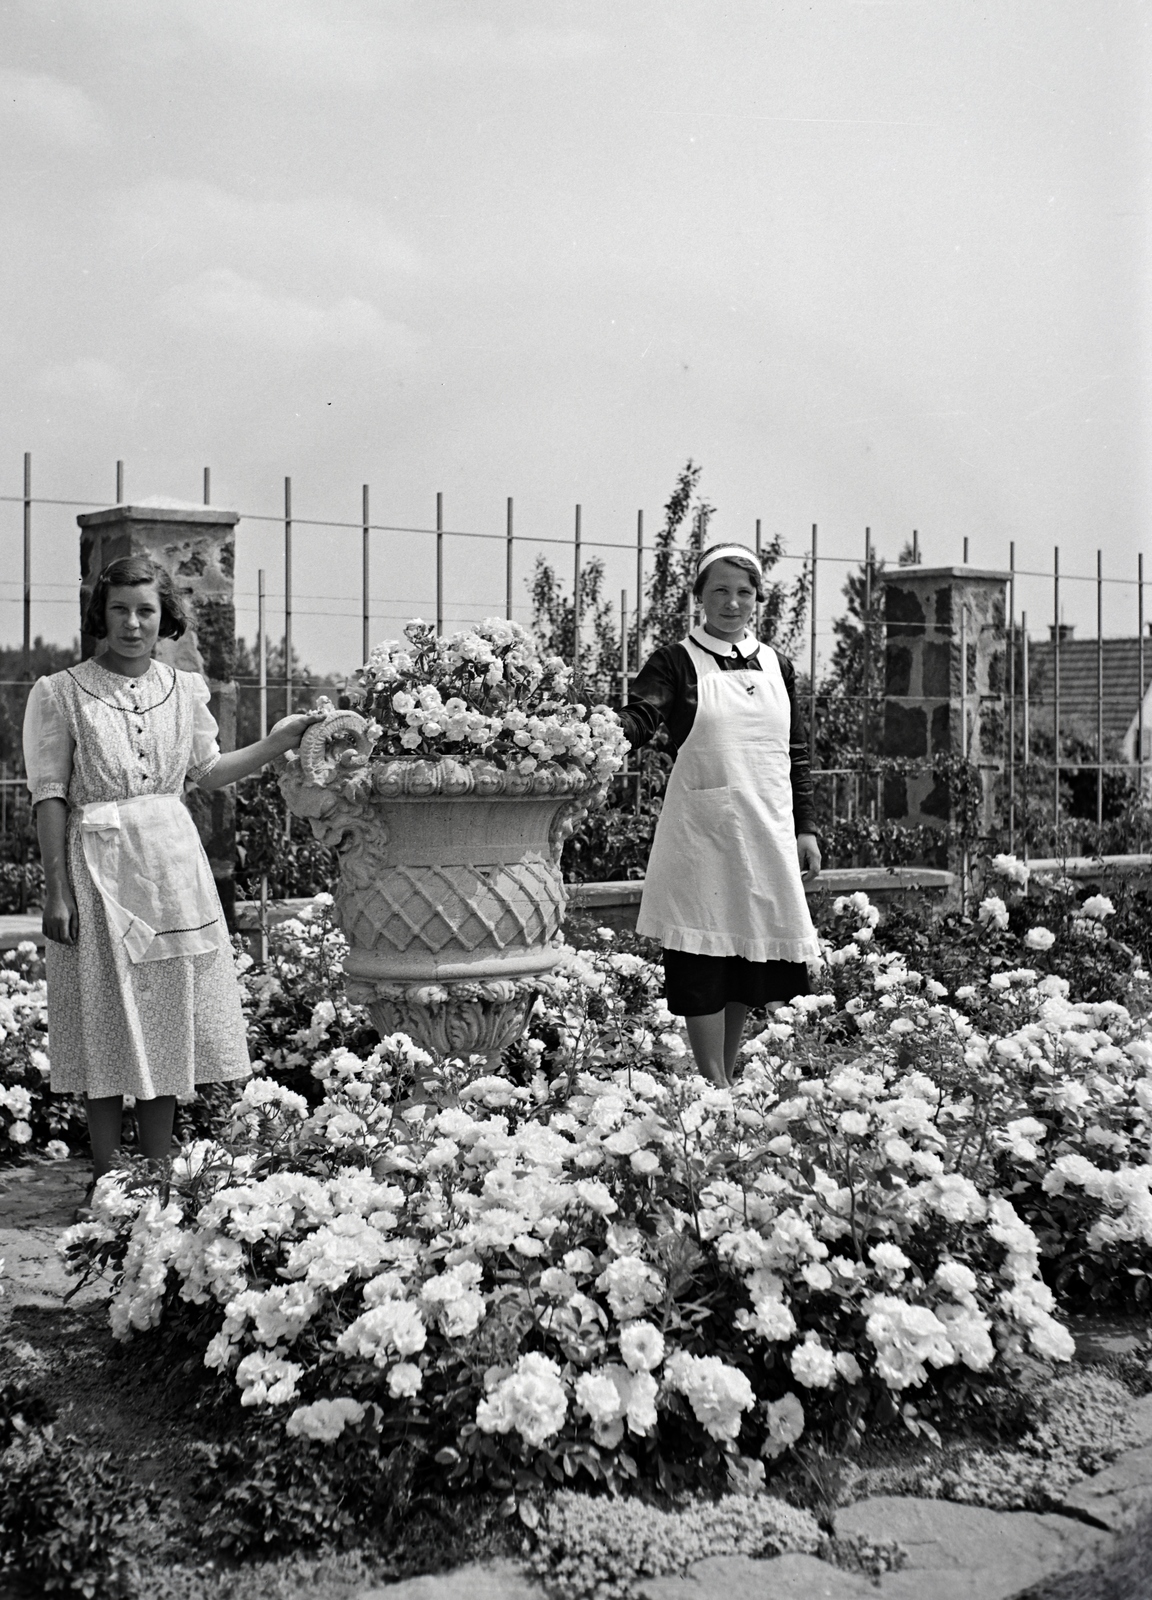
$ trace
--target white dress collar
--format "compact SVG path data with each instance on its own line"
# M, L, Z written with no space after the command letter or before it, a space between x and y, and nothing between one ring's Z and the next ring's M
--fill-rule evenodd
M737 642L728 643L707 633L702 625L692 628L688 636L691 641L714 656L722 657L738 654L747 660L759 651L760 641L749 635Z

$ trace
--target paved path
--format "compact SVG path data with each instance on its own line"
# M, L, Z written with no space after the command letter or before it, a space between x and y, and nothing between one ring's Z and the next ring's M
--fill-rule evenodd
M1093 1563L1107 1553L1117 1533L1152 1506L1152 1394L1135 1404L1148 1441L1068 1492L1068 1515L999 1512L944 1501L888 1496L863 1500L836 1513L836 1531L898 1541L909 1551L909 1565L875 1583L809 1556L791 1555L762 1560L745 1557L717 1557L695 1564L685 1576L646 1581L638 1590L638 1600L912 1600L1009 1600L1041 1579ZM67 1161L0 1170L0 1257L7 1261L0 1283L0 1327L16 1305L59 1307L72 1284L55 1257L55 1242L84 1193L88 1170L82 1161ZM364 1589L355 1600L544 1600L544 1590L513 1560L474 1564L443 1574ZM104 1290L92 1284L71 1303L100 1297Z

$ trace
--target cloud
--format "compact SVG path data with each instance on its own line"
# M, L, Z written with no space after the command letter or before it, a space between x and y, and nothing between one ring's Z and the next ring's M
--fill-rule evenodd
M282 270L284 263L338 273L342 280L359 275L369 277L375 286L381 274L409 274L420 265L416 250L395 232L382 210L333 193L287 201L250 199L201 180L162 178L149 181L123 194L118 203L119 222L142 257L169 254L178 257L185 272L199 254L206 265L224 258L257 273L274 265Z
M609 40L592 30L561 25L501 23L472 14L470 9L425 8L418 0L383 5L377 0L242 0L168 0L159 11L150 0L77 0L91 29L106 34L113 25L131 38L143 25L157 44L157 30L165 30L164 53L180 53L197 47L211 51L230 70L318 86L370 87L423 68L513 68L538 70L600 56L609 48Z
M103 120L99 107L82 91L52 76L0 67L0 112L8 122L22 128L47 142L71 148L82 147L99 141L103 132Z
M136 391L124 374L111 364L97 358L80 358L71 362L47 367L38 374L35 385L43 393L63 400L80 400L111 408L121 408L134 404Z
M415 347L415 336L404 325L387 320L374 305L363 299L349 296L328 304L290 294L278 293L227 268L215 268L173 288L163 297L162 310L177 326L287 354L329 351L374 351L402 357Z

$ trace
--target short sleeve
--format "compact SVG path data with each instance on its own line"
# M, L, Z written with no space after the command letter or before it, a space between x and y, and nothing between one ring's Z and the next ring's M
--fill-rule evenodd
M72 774L74 742L67 720L58 702L49 678L41 677L32 686L26 707L23 728L23 749L27 784L33 806L48 798L66 799Z
M187 779L197 783L212 770L219 760L218 725L209 709L210 692L207 684L199 674L189 674L194 704L192 753L187 770Z

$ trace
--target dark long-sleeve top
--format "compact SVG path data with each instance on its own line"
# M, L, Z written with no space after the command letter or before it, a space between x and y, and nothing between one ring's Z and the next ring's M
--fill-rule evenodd
M689 652L678 643L660 647L652 654L634 680L632 696L619 716L632 749L646 744L664 724L673 758L684 743L694 723L698 702L696 669ZM816 832L807 734L795 692L795 668L787 658L775 650L790 703L789 745L794 822L796 835ZM715 658L722 670L763 670L759 653L746 655L734 646L727 649L718 640L716 650L702 644L694 630L693 641ZM775 647L760 644L760 652Z

